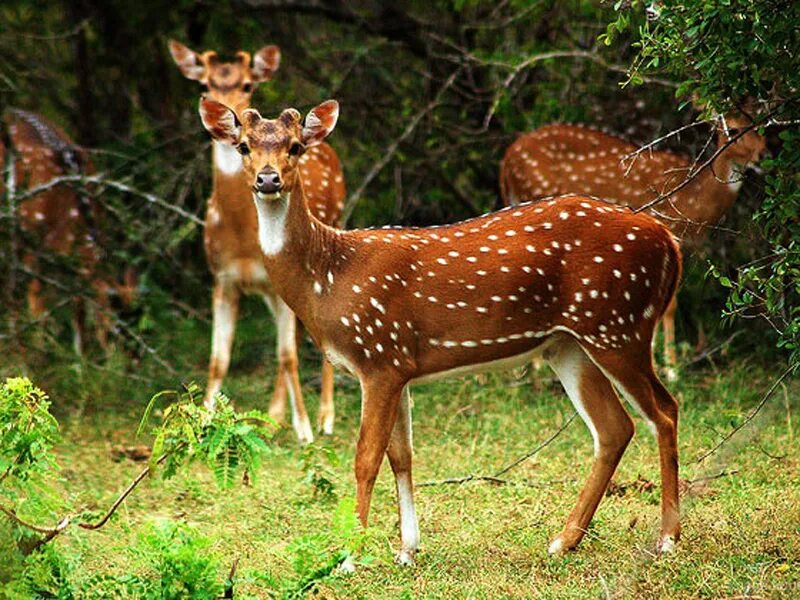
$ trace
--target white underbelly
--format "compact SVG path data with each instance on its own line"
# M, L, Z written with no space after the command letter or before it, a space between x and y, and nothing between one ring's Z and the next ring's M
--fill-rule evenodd
M418 378L412 379L409 383L426 383L434 381L499 370L509 370L528 363L535 357L539 356L556 338L551 337L540 345L526 352L506 358L460 366L452 369L424 375Z

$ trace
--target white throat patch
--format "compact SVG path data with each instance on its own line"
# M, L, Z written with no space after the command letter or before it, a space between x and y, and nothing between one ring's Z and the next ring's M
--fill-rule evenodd
M240 171L242 167L242 161L241 156L234 146L223 142L213 141L213 152L214 166L225 175L232 175Z
M289 195L273 200L262 198L257 194L253 194L258 217L258 229L259 241L262 252L269 257L278 254L284 246L286 234L285 230L289 204Z
M734 193L738 193L744 182L744 173L748 166L746 163L742 165L734 163L730 171L728 178L727 186L730 191Z

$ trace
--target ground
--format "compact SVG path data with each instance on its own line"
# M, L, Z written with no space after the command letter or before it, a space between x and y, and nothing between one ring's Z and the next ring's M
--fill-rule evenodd
M551 444L503 476L507 483L470 482L417 487L416 496L423 544L414 568L402 568L392 562L399 543L392 471L384 463L373 500L370 532L358 558L363 562L353 574L336 573L320 580L311 593L325 598L456 597L483 598L510 597L578 598L783 597L800 597L800 448L797 442L797 384L782 386L755 420L704 462L696 461L752 409L781 370L740 360L684 372L681 382L671 385L681 404L679 442L683 496L683 537L674 554L659 557L654 554L659 518L659 479L656 441L636 416L637 432L579 550L557 558L547 555L548 541L558 533L576 499L593 458L590 432L577 418ZM359 411L359 390L354 380L337 375L335 435L316 444L333 450L339 461L328 467L334 498L315 497L290 427L274 438L274 451L253 483L220 493L208 471L198 465L168 481L151 480L134 493L112 523L97 532L72 531L55 542L75 557L77 579L85 581L99 573L134 573L144 569L134 548L144 526L163 518L186 522L213 541L209 551L220 557L225 573L238 558L239 595L267 596L266 578L285 579L293 573L298 538L330 529L338 500L354 495L353 458ZM517 372L418 386L413 391L416 484L472 474L493 474L551 436L574 412L565 395L546 373L535 377ZM143 466L140 462L111 460L111 446L143 443L134 434L145 403L170 377L151 382L119 358L98 371L90 366L74 378L89 390L59 414L65 439L56 452L66 482L62 489L73 505L89 509L106 507ZM259 330L244 327L225 389L239 408L266 408L274 363ZM162 344L159 350L187 371L184 377L202 382L205 346L197 333L196 343ZM303 377L310 413L316 415L319 363L308 344L304 346ZM176 323L175 340L183 333L205 332L201 325ZM192 347L201 349L193 361L179 362ZM5 365L0 372L9 375L13 365Z

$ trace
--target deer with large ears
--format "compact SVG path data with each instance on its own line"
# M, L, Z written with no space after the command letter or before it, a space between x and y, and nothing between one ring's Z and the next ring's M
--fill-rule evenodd
M692 169L692 162L687 158L665 150L644 152L632 159L622 160L636 153L637 147L624 139L586 127L556 124L542 127L519 137L507 150L500 166L500 187L505 205L510 205L565 193L580 193L600 197L615 204L638 208L681 185ZM662 221L685 242L696 243L708 228L716 225L735 201L742 183L745 169L757 162L765 149L765 139L753 127L752 121L743 114L736 113L719 120L716 133L718 154L711 165L673 195L650 209L651 214ZM677 304L674 300L664 314L664 356L669 379L676 379L676 362L674 323Z
M241 293L262 295L275 317L277 328L278 371L269 411L271 416L279 420L283 417L288 387L294 428L301 442L312 442L313 435L301 392L297 361L295 316L274 290L262 264L257 234L257 216L251 197L250 183L242 167L242 158L233 147L220 143L213 143L213 190L207 206L204 238L207 260L214 277L212 347L205 401L207 406L213 406L214 396L220 389L229 367ZM173 58L184 76L202 84L206 97L228 105L239 114L248 107L256 85L270 80L280 65L280 49L273 45L263 47L253 55L244 51L237 52L232 62L223 62L214 51L198 53L171 39L168 45ZM341 167L335 151L327 144L320 144L303 156L299 165L300 175L311 209L317 218L328 224L338 224L346 192ZM332 434L334 419L333 387L334 381L333 367L324 360L318 426L323 433Z
M642 414L658 438L662 480L662 521L658 549L670 550L679 537L677 430L678 405L654 372L651 345L655 324L672 298L680 278L680 250L668 229L650 217L577 195L510 208L449 226L343 231L323 224L310 213L299 177L300 157L331 133L338 118L338 103L329 100L313 109L303 122L299 112L289 108L270 121L251 108L238 114L218 102L202 100L199 113L206 128L215 139L240 151L259 218L259 236L265 266L276 290L303 321L314 339L332 361L359 378L362 390L361 421L356 455L357 511L366 526L374 483L385 454L396 477L402 547L397 561L411 564L420 538L413 500L411 422L405 387L411 383L520 364L539 352L552 365L594 439L595 459L586 484L564 528L549 546L553 554L577 547L633 434L633 423L618 398L615 388Z

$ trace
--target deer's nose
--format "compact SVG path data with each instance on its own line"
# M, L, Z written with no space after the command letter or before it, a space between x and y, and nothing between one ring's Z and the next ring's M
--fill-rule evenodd
M282 186L280 175L275 171L270 168L269 169L265 169L258 173L255 186L258 192L268 194L276 193L281 190Z

